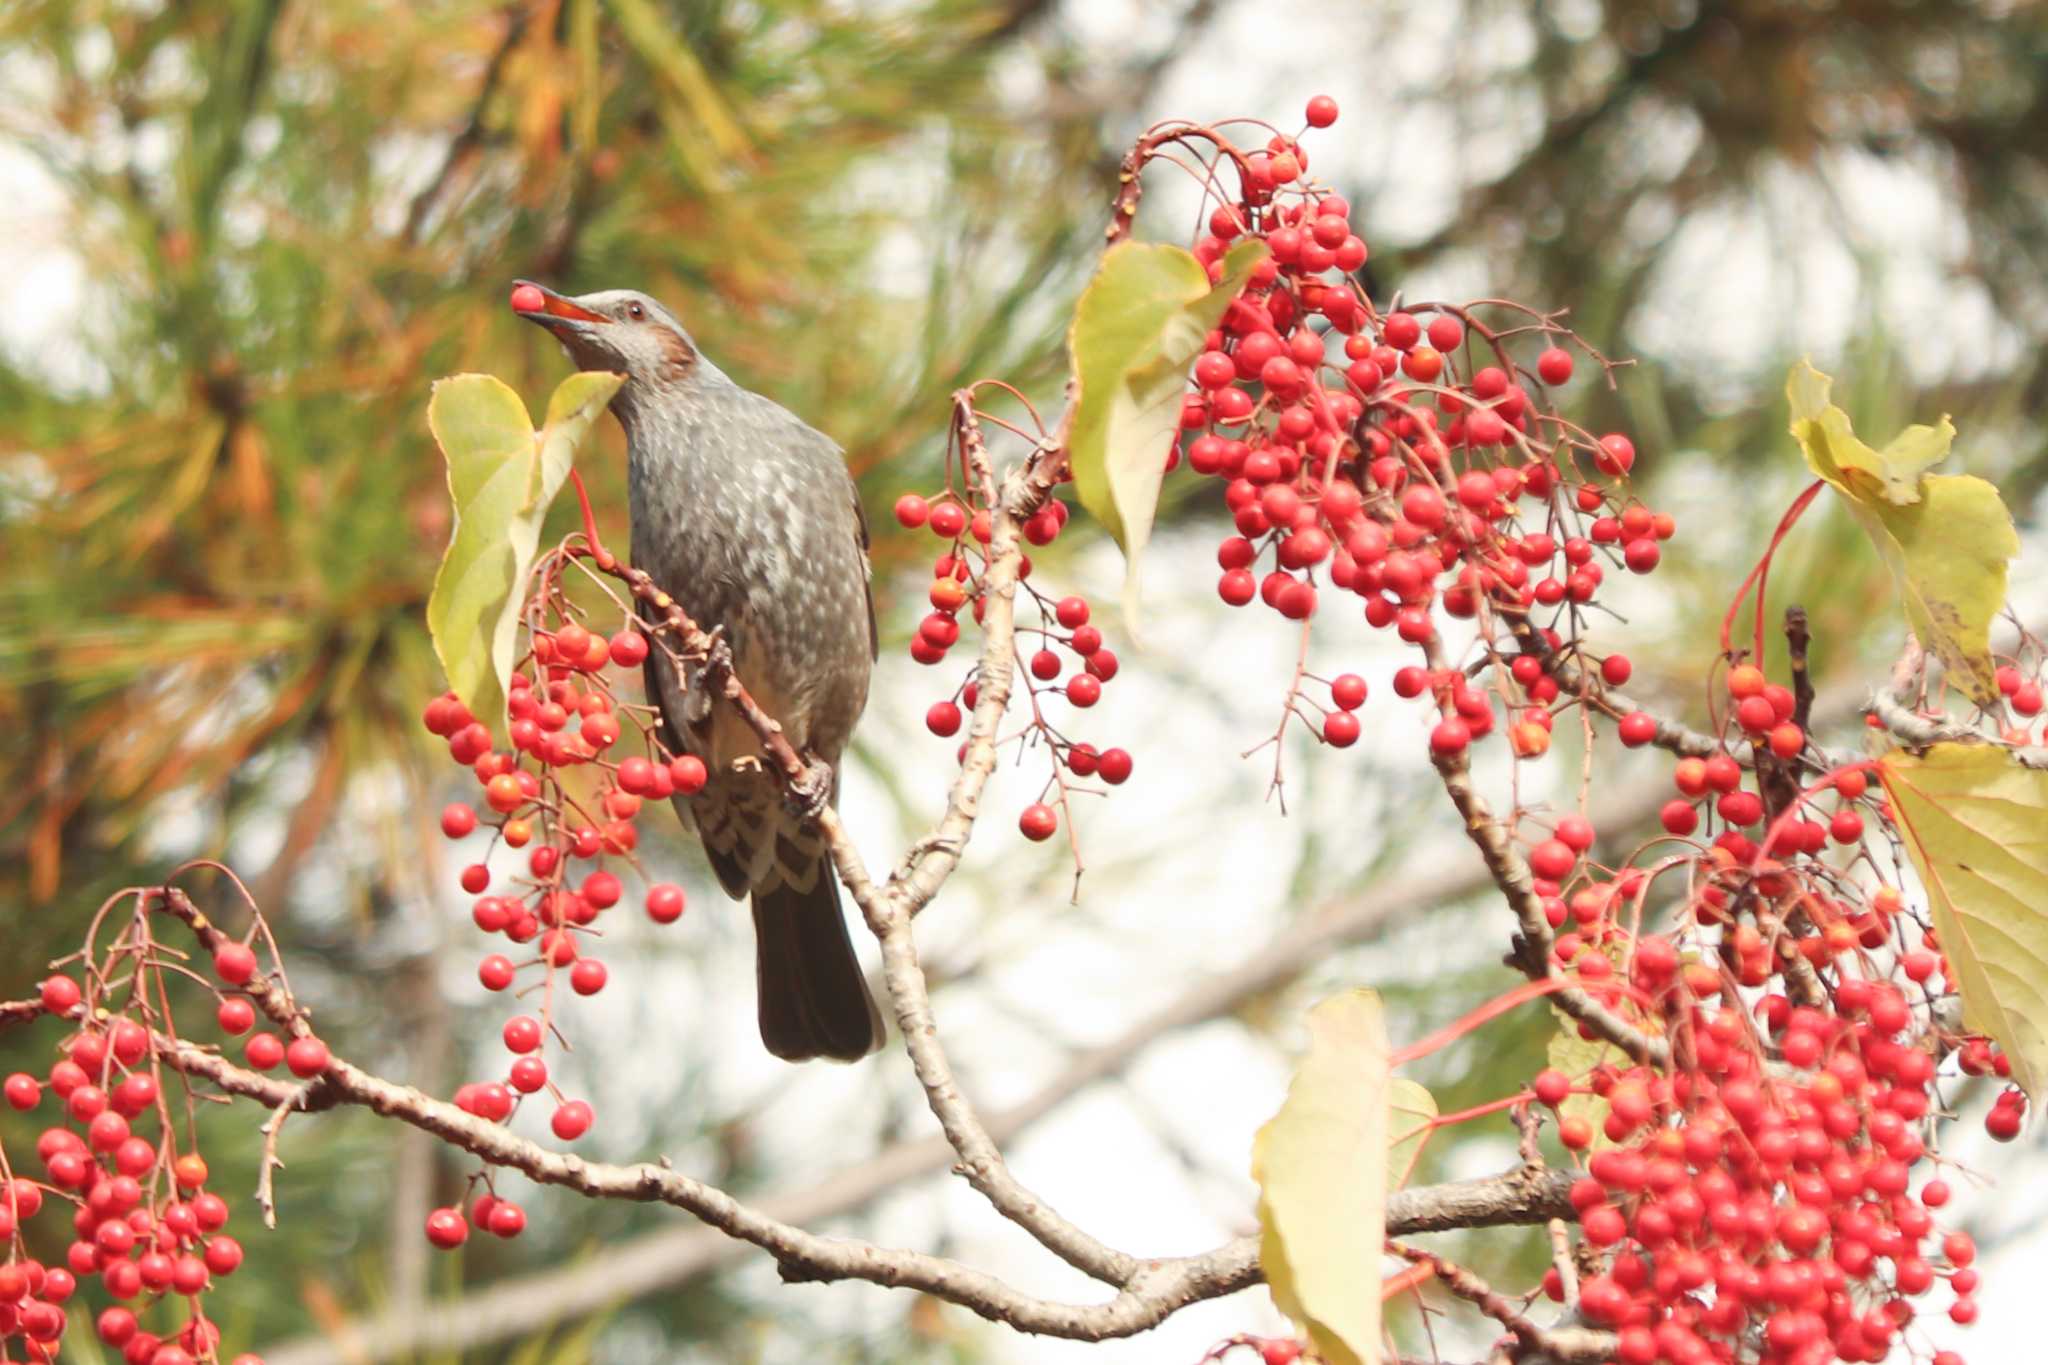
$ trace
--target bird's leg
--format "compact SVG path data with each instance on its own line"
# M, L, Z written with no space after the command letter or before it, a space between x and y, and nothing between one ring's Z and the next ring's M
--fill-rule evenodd
M806 768L801 776L792 780L785 799L792 810L806 821L815 820L830 804L836 783L836 776L832 765L807 751L802 755Z
M733 667L730 649L725 639L725 625L720 623L707 632L707 644L703 666L693 671L685 690L684 722L693 729L701 730L710 718L713 701L712 680L714 676L729 676Z

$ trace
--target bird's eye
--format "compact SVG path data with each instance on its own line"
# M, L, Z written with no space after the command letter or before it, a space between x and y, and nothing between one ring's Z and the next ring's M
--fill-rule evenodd
M644 319L645 313L643 306L637 302L633 302L628 304L628 313L631 318L635 320L640 320Z

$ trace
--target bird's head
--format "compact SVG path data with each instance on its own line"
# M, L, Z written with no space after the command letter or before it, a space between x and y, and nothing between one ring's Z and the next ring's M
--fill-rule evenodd
M629 377L621 398L630 401L685 384L701 365L694 343L674 315L651 297L633 290L607 290L576 297L564 296L530 281L516 281L509 300L514 313L551 331L579 369L619 372Z

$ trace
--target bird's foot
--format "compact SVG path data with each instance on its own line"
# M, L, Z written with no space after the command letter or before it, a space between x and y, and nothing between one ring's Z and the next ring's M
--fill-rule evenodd
M730 648L725 639L725 627L721 622L706 633L705 665L693 671L688 680L684 705L684 720L688 726L701 731L709 721L713 706L713 690L710 684L715 678L731 675L733 665Z
M823 760L807 753L803 756L806 766L802 775L791 781L785 798L791 810L807 822L814 820L829 806L834 791L836 775L831 765Z

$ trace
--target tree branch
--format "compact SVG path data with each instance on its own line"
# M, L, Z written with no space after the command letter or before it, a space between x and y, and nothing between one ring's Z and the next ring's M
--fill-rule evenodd
M404 1316L387 1313L263 1352L270 1365L342 1365L436 1350L467 1350L537 1331L555 1322L673 1287L732 1263L744 1247L716 1229L692 1226L658 1230L603 1249L575 1265L518 1276ZM1230 970L1197 982L1111 1040L1077 1054L1022 1101L987 1115L983 1126L993 1142L1006 1143L1086 1088L1119 1073L1157 1040L1221 1015L1285 984L1341 946L1373 939L1395 925L1472 896L1492 884L1487 873L1459 854L1460 844L1442 840L1425 847L1378 879L1379 890L1304 914ZM784 1222L811 1225L860 1210L887 1190L946 1168L957 1156L946 1140L936 1136L896 1145L801 1190L763 1197L761 1211ZM1593 816L1601 828L1623 828L1652 818L1664 794L1661 782L1614 797ZM1406 1192L1395 1196L1389 1215L1405 1207ZM1440 1230L1403 1225L1397 1233ZM1475 1220L1445 1226L1484 1226ZM1567 1205L1556 1216L1572 1217Z
M1906 744L1923 748L1941 742L1983 744L1995 742L1977 729L1956 721L1945 712L1927 714L1914 707L1906 695L1920 680L1925 661L1924 650L1910 635L1893 669L1889 684L1874 691L1867 707L1891 735ZM2002 746L2015 762L2027 768L2048 771L2048 745Z
M411 1125L492 1164L590 1197L666 1203L685 1210L727 1234L767 1250L788 1282L856 1280L920 1290L1026 1332L1090 1341L1145 1331L1188 1303L1229 1294L1259 1281L1257 1240L1243 1237L1198 1255L1134 1262L1122 1291L1104 1304L1078 1305L1030 1296L989 1275L943 1257L811 1233L746 1205L719 1189L661 1164L610 1165L551 1150L417 1090L385 1080L338 1059L310 1086L252 1072L197 1044L159 1034L155 1041L164 1062L187 1075L208 1080L228 1095L254 1100L276 1113L355 1105ZM1400 1192L1389 1203L1389 1227L1400 1233L1542 1222L1570 1211L1568 1173L1535 1176L1522 1168L1502 1176ZM316 1357L272 1354L273 1362Z

